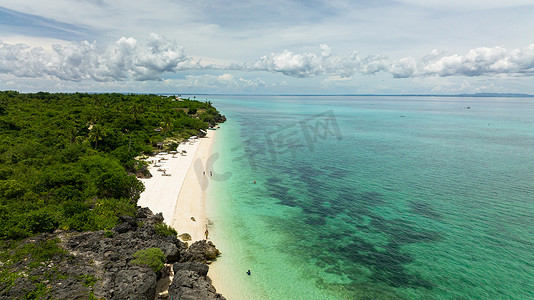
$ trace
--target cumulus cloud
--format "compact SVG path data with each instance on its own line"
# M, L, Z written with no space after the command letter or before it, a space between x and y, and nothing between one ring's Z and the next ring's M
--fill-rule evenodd
M122 37L109 47L100 47L94 42L72 42L61 45L54 45L48 49L20 44L0 43L0 73L9 74L19 77L42 78L55 78L66 81L92 80L102 82L133 80L136 81L163 80L163 74L196 69L254 71L278 73L293 77L301 78L324 76L331 81L339 81L356 75L373 75L381 72L390 74L395 78L441 77L460 76L485 76L504 75L528 77L534 75L534 44L522 49L516 49L509 51L503 47L481 47L472 49L463 54L446 55L441 51L433 50L427 55L420 58L408 57L392 60L382 55L363 55L357 50L347 55L336 55L328 45L321 44L316 52L306 52L298 53L287 50L263 56L254 63L241 62L230 64L220 64L202 65L186 54L184 48L175 41L156 34L150 34L146 42L142 43L131 37ZM223 77L202 77L203 82L231 82L235 85L248 83L252 85L262 86L262 82L230 78L231 74L224 74Z
M252 70L269 71L280 72L286 75L298 77L307 77L322 74L324 74L323 62L324 58L313 53L295 54L289 51L285 50L281 53L273 53L268 56L264 56L253 66Z
M300 77L310 77L320 75L336 75L344 77L349 77L355 73L372 74L377 72L387 70L387 65L383 57L379 56L373 56L361 57L357 51L346 57L342 57L332 56L332 52L329 46L322 44L320 46L321 54L311 53L304 53L300 54L291 52L286 50L280 53L271 53L270 55L261 57L259 61L252 65L249 69L259 71L279 72L289 76Z
M409 77L437 76L441 77L454 76L478 76L507 74L517 76L530 76L534 75L534 43L526 48L509 51L502 47L482 47L469 50L465 55L459 55L457 54L448 56L438 55L436 49L428 56L418 61L410 57L402 59L392 65L390 70L394 77L404 78Z
M86 79L91 79L97 81L117 81L129 79L140 80L161 80L163 72L175 72L185 69L198 68L198 64L193 63L192 59L187 56L183 48L174 41L156 34L150 34L145 46L140 45L136 39L123 37L116 41L114 46L106 48L97 46L96 42L71 42L64 45L53 45L51 49L46 50L40 47L32 47L22 44L12 44L0 43L0 72L22 77L42 78L47 77L70 81L80 81Z
M393 61L382 55L361 56L358 50L347 56L334 56L327 45L320 45L321 53L294 53L287 50L261 57L259 61L247 68L251 70L276 72L295 77L310 77L320 75L327 75L333 78L346 78L356 74L371 75L381 72L388 72L396 78L436 76L440 77L455 76L483 76L505 74L520 76L532 76L534 72L534 43L526 48L509 51L502 47L482 47L469 50L465 55L447 55L437 50L433 50L427 55L419 59L408 57Z

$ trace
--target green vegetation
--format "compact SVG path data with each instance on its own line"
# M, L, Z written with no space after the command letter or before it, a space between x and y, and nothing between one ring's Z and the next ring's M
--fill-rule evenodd
M62 263L71 266L77 264L76 259L66 251L61 248L59 238L47 239L41 236L19 241L7 241L0 245L0 289L0 295L4 295L17 284L21 288L24 295L21 299L51 299L50 293L52 288L51 282L60 282L66 279L71 282L75 281L88 288L88 295L89 299L95 299L93 293L93 288L98 279L92 274L81 274L65 273L66 270L59 267Z
M86 275L82 275L78 277L83 283L84 286L88 287L93 288L96 282L97 282L97 278L93 277L95 276Z
M12 241L5 244L0 250L0 262L2 266L0 269L0 293L9 290L14 284L17 279L31 274L33 270L47 265L51 262L58 262L67 258L67 253L58 244L60 239L56 239L19 242ZM39 275L30 276L29 278L36 286L26 294L27 299L36 299L47 293L49 289L40 283L44 280L48 280L62 275L58 273L56 268L52 268L47 272L40 272Z
M165 255L160 248L151 247L153 248L148 248L144 250L137 251L134 255L135 259L131 261L133 264L141 266L146 266L150 268L157 273L163 268L165 259Z
M165 236L177 236L177 231L173 228L163 223L158 223L154 225L154 227L156 234L162 235Z
M135 159L141 155L149 155L158 150L176 146L179 141L194 135L202 136L202 130L215 123L220 117L219 113L210 103L191 100L178 100L174 97L150 95L98 94L53 94L47 93L23 94L12 91L0 92L0 240L17 240L45 232L51 232L59 228L82 231L110 229L118 223L120 215L135 215L137 201L144 187L135 175L146 172L146 162Z
M26 243L21 246L16 248L14 252L10 253L10 257L12 261L18 261L23 258L27 258L31 259L29 266L32 267L36 267L43 263L48 261L52 259L56 256L61 256L67 254L58 244L60 239L54 239L44 241L40 241L36 243Z

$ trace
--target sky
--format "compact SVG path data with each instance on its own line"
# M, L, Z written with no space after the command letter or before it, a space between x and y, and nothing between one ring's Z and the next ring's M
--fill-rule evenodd
M0 90L67 92L114 92L192 94L449 94L472 93L534 93L534 0L273 0L269 1L215 0L0 0Z

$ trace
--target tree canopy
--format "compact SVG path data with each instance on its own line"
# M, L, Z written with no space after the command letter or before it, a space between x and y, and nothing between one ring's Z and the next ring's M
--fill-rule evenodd
M137 201L145 186L134 175L146 166L143 161L135 160L138 156L152 154L156 149L170 140L176 141L197 135L221 118L220 113L208 102L178 99L173 96L123 94L43 93L24 94L13 91L0 92L0 239L19 239L43 232L51 232L58 228L81 230L95 230L111 228L118 222L118 215L134 214Z

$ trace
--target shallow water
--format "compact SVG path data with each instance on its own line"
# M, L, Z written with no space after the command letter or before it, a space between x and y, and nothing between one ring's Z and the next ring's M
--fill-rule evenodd
M223 253L216 266L228 274L232 292L224 294L230 299L371 299L534 298L534 167L534 99L522 98L382 97L327 97L217 96L210 99L229 120L219 132L215 144L215 151L219 156L212 167L216 174L209 187L209 217L213 223L214 240Z

